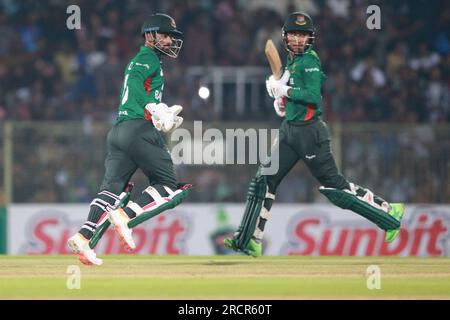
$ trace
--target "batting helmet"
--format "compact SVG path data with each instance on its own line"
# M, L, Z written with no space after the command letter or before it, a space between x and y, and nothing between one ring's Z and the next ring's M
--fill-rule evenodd
M182 32L178 30L174 19L168 15L160 13L156 13L148 17L145 21L143 25L141 30L141 34L143 35L148 32L154 32L165 33L171 35L176 35L181 36Z
M183 43L183 40L174 37L177 36L181 36L182 32L178 30L174 19L168 15L160 13L156 13L148 17L143 24L141 30L141 34L143 37L147 33L152 33L154 40L153 47L165 54L171 57L176 58L178 55ZM167 34L171 37L173 43L169 46L164 46L156 40L156 33L160 33Z
M285 43L287 50L290 50L287 45L287 33L291 31L304 31L309 32L310 36L309 40L308 47L312 45L314 41L315 31L312 19L309 15L303 12L294 12L289 15L286 19L282 28L282 37Z

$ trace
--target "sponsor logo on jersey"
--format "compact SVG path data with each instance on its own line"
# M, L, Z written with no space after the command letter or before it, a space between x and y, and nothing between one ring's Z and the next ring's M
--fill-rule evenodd
M142 66L147 68L148 70L150 68L148 64L143 64L136 62L135 64L138 66Z
M305 72L320 72L319 68L315 67L313 68L305 68Z

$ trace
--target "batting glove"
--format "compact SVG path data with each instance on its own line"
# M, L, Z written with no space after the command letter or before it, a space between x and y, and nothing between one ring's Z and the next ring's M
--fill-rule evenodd
M174 124L172 129L176 129L177 128L181 125L183 121L183 117L177 115L183 110L183 107L179 105L174 105L169 108L169 112L173 115L172 116Z
M276 114L280 117L285 117L286 112L285 111L285 97L281 97L283 98L275 99L274 102L274 107Z
M152 121L155 128L159 131L167 132L166 128L170 127L170 129L173 125L173 118L167 116L168 110L168 106L164 103L150 103L146 105L145 109L150 112Z
M282 76L279 80L276 80L272 74L266 81L266 89L270 97L277 99L279 98L288 96L288 91L291 87L286 85L288 83L290 76L290 72L287 70L285 70Z

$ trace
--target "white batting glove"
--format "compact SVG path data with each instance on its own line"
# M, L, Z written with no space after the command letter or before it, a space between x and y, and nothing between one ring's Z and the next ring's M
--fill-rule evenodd
M156 129L163 132L168 132L179 127L183 123L183 118L177 115L183 110L183 107L179 105L174 105L169 108L166 104L162 103L154 104L156 103L147 104L145 108L149 111L152 117L152 121Z
M266 90L268 94L271 98L275 98L273 96L272 89L269 85L270 81L273 81L273 75L271 75L265 82L266 86Z
M269 95L271 97L275 99L288 96L288 91L291 87L286 85L288 82L290 77L290 73L289 70L285 70L282 76L279 80L276 80L273 75L269 77L267 81L266 82L266 88Z
M175 129L177 128L181 125L183 121L183 117L177 115L183 110L183 107L179 105L174 105L169 108L169 112L172 114L173 122L173 128L171 129Z
M164 103L150 103L145 106L146 110L150 112L153 124L158 131L164 131L166 127L171 127L170 120L170 118L166 115L168 112L168 106Z
M182 124L184 119L182 119L184 118L180 116L176 116L174 119L174 125L173 129L175 130L176 129Z
M174 105L169 108L168 107L168 112L170 112L174 117L178 115L183 109L184 108L180 105Z
M285 117L286 112L285 111L285 98L274 99L274 107L276 114L280 117Z

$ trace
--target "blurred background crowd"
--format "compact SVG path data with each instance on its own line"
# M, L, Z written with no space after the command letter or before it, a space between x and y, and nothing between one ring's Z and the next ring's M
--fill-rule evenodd
M145 16L153 12L166 12L171 14L184 34L184 46L178 60L166 59L166 80L165 97L186 106L185 119L220 120L220 116L197 109L192 104L195 93L184 90L185 69L194 65L219 65L223 66L268 65L262 51L265 39L271 37L281 45L281 27L286 14L295 10L303 10L312 14L317 30L315 47L318 52L328 78L324 93L328 121L444 122L449 120L450 8L445 1L405 0L385 1L380 4L382 19L381 30L368 30L366 26L366 7L378 1L339 0L305 1L244 1L230 0L174 1L121 1L117 0L75 1L81 8L81 30L70 31L66 27L66 7L74 1L14 1L2 0L0 6L0 119L29 120L79 120L85 117L91 117L96 120L110 120L115 118L125 65L143 43L140 29Z
M263 50L265 39L272 38L282 50L281 29L285 15L300 10L310 13L317 28L315 46L328 78L323 91L325 119L331 124L380 123L407 128L403 133L386 137L383 133L367 135L350 134L342 136L342 170L352 179L398 201L423 202L447 202L450 197L448 123L450 119L450 7L445 0L398 0L394 1L328 0L271 1L259 0L140 1L136 0L22 1L0 0L0 126L7 120L41 122L45 127L44 121L79 121L85 129L98 122L114 123L116 115L125 66L143 43L139 30L146 16L154 12L166 12L176 19L179 30L184 31L183 48L177 61L166 57L164 64L166 81L163 100L168 104L182 104L184 121L262 121L276 127L280 119L266 107L244 116L214 111L210 100L202 101L186 78L187 70L193 66L260 66L269 69ZM14 180L14 192L17 202L70 202L89 201L96 192L103 173L104 131L96 137L90 130L79 146L68 137L54 137L48 132L45 146L38 147L40 134L30 128L15 145ZM200 192L193 194L191 201L243 201L247 184L254 170L244 166L233 166L233 176L223 166L203 167L179 166L180 179L194 183ZM317 185L304 167L298 165L280 187L279 201L318 201ZM370 30L366 27L367 7L377 3L381 9L381 30ZM81 9L81 30L68 30L66 7L76 3ZM93 145L98 148L96 157L81 151ZM42 149L39 154L33 153L34 147ZM447 130L437 129L441 125L447 125ZM385 170L386 163L393 164Z

